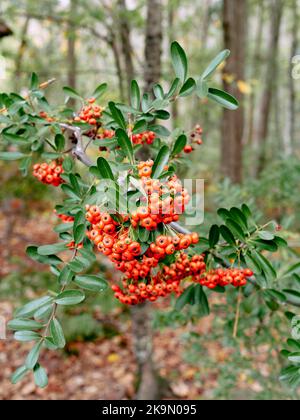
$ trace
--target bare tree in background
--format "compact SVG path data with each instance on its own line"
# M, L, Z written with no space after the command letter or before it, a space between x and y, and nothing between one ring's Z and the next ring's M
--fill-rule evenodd
M244 115L243 96L235 82L245 80L245 56L246 34L247 8L247 0L224 0L223 5L223 22L224 40L225 48L231 49L231 55L224 68L224 75L229 75L234 77L235 83L228 83L228 78L224 77L224 90L237 98L240 102L240 108L235 112L225 109L223 115L221 147L221 167L223 175L231 179L232 182L239 183L242 181L242 173L243 167L242 163L243 149Z
M131 31L129 17L127 8L125 0L118 0L119 11L118 15L120 36L121 41L122 51L124 61L126 76L127 88L128 98L130 94L130 88L131 82L135 77L135 73L133 59L133 50L131 42Z
M68 44L67 56L68 64L68 84L71 88L76 89L77 69L76 46L76 25L73 21L69 21L67 36ZM72 19L76 15L77 7L77 0L70 0L70 9L69 14ZM70 104L74 104L75 100L70 98Z
M153 339L152 320L150 306L146 304L142 304L132 308L132 325L135 353L138 366L138 386L136 398L139 400L154 400L159 398L160 392L160 381L154 366L153 357ZM160 0L147 0L147 17L145 43L145 74L144 72L145 91L148 92L152 89L153 85L158 82L161 76L162 33L162 5ZM142 160L149 157L149 153L145 148L140 151Z
M256 136L256 142L259 146L257 172L257 176L261 173L265 166L266 160L266 149L270 118L274 84L277 71L277 66L278 50L280 30L283 8L283 0L271 0L271 13L270 30L271 34L268 47L268 56L264 86L260 105L258 126Z
M30 17L26 17L25 20L21 33L20 45L19 46L16 57L15 64L15 86L17 91L20 89L21 85L20 83L22 74L22 64L27 44L27 34L29 26L30 21Z
M295 81L292 76L293 66L293 58L297 55L298 41L298 34L299 12L298 7L297 0L292 0L292 5L291 9L293 22L292 26L291 41L290 65L289 78L289 99L288 110L287 127L287 131L284 137L284 149L285 155L289 156L292 155L295 143L296 125L296 92Z
M161 0L147 0L147 17L146 28L145 51L145 67L144 71L145 91L149 92L152 88L155 83L160 79L161 75L161 66L162 44L163 33L162 32L162 5Z

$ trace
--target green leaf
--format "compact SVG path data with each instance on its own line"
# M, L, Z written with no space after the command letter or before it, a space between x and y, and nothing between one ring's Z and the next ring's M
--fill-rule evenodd
M290 354L288 358L292 363L296 363L299 364L300 362L300 352L294 352ZM300 375L300 372L299 373Z
M265 231L260 231L259 230L258 235L262 240L266 240L269 241L273 240L275 236L271 232Z
M39 339L41 336L37 332L26 330L22 331L17 331L14 335L15 340L23 342L35 341Z
M107 288L108 286L106 281L101 277L94 275L80 275L82 276L77 276L74 280L75 283L79 286L84 289L91 290L89 291L101 292Z
M77 226L74 234L74 239L76 244L79 244L84 240L86 232L86 226L83 224L81 224Z
M144 228L139 227L139 241L140 239L141 243L145 243L148 242L150 234L150 231Z
M190 304L194 304L195 292L195 288L193 284L186 289L185 290L177 300L175 306L175 310L180 311L182 310L185 305Z
M115 103L113 102L109 102L109 108L111 113L114 120L119 126L125 130L126 130L126 122L124 117L121 111L117 108Z
M252 217L252 213L249 207L245 204L243 204L241 208L242 211L246 218L249 219Z
M196 83L194 79L193 78L189 78L184 84L181 89L179 93L180 98L181 97L185 97L190 95L195 91L196 87Z
M186 81L188 69L188 65L187 58L185 52L178 42L173 42L171 46L171 52L172 62L175 72L176 75L180 80L183 84Z
M116 138L117 136L118 143L124 153L129 159L132 164L134 160L134 153L132 143L129 138L125 130L121 129L118 129L116 132Z
M56 243L56 244L40 246L37 250L38 254L44 256L44 255L48 256L54 254L64 251L67 249L64 243Z
M67 155L64 159L63 164L64 165L62 165L65 172L67 173L71 172L74 166L74 163L72 158L68 156Z
M56 318L53 318L50 323L50 329L51 337L55 346L57 346L57 348L64 348L66 343L63 331L61 326L59 322Z
M264 292L265 295L269 298L277 300L281 302L286 302L286 296L282 293L274 289L265 289Z
M177 139L174 145L172 152L172 156L175 156L181 153L185 146L186 146L187 142L187 137L184 133L177 138Z
M114 180L114 176L111 168L108 162L103 157L99 157L97 160L97 167L99 171L100 175L102 179L107 179Z
M61 293L55 298L55 302L59 305L75 305L81 303L85 298L85 296L83 292L79 290L66 290L68 291L64 291Z
M152 178L157 180L164 170L164 167L168 164L170 156L170 151L168 147L169 146L164 145L160 150L157 156L152 169Z
M154 94L157 99L164 99L165 97L164 91L161 85L160 84L156 84L155 86L154 84L153 90Z
M42 256L38 254L38 247L34 246L29 246L26 250L26 254L33 260L43 264L53 265L57 265L61 263L62 261L60 258L55 255Z
M82 98L78 92L74 89L70 87L63 87L63 90L65 94L67 94L68 97L71 98L82 100Z
M61 285L66 285L70 283L71 282L74 275L74 274L70 268L69 268L67 264L62 270L59 275L58 280Z
M288 338L287 343L292 349L296 351L300 351L300 342L293 339L289 339Z
M231 95L228 93L218 89L213 88L209 88L209 93L208 91L207 97L211 100L230 110L234 110L238 109L239 105L238 101Z
M207 79L212 75L222 62L228 58L230 54L230 52L229 50L225 50L221 52L220 52L211 62L204 71L201 77L203 80Z
M204 291L202 286L199 284L198 283L195 287L195 292L194 290L195 296L195 304L199 306L201 310L201 315L204 316L208 316L210 313L209 305L207 297Z
M17 310L16 313L16 317L20 318L29 316L33 315L35 311L42 307L51 303L52 303L53 300L54 299L48 296L44 296L44 297L37 299L33 300Z
M14 373L12 374L11 379L12 384L16 384L24 378L25 376L29 371L26 366L22 366L17 369L16 369Z
M180 79L178 78L176 78L173 82L167 95L167 98L170 99L173 97L180 85Z
M18 160L24 158L26 155L24 153L18 152L0 152L0 160L11 161Z
M48 304L44 306L43 306L35 311L33 317L37 320L41 320L48 319L53 309L53 304Z
M230 210L230 218L231 218L237 223L245 230L249 229L248 228L247 219L243 213L240 209L236 207L232 207Z
M31 75L30 86L30 90L34 90L38 89L39 85L39 79L36 73L33 72Z
M227 226L223 225L220 228L220 233L226 242L231 245L235 247L236 246L236 242L234 237L233 235Z
M252 255L248 253L244 256L245 260L246 263L248 268L250 268L253 272L257 273L261 273L262 271L260 264L256 260Z
M95 90L92 95L95 99L99 99L106 91L108 87L107 83L103 83L99 85Z
M300 274L300 262L297 263L289 268L286 272L285 270L284 277L288 277L293 275L296 274Z
M37 364L34 369L34 379L36 386L40 387L38 388L43 388L47 386L48 384L48 379L47 374L44 368Z
M131 105L133 108L138 109L140 108L141 97L140 90L139 86L136 80L133 80L131 83L131 92L130 90Z
M217 225L213 225L210 229L209 234L209 242L210 248L214 248L217 243L219 242L220 232L219 227Z
M276 279L277 275L276 272L271 264L262 254L257 252L256 250L252 250L252 255L260 266L268 279L268 277L272 280Z
M167 128L161 125L152 125L148 127L150 132L151 131L152 131L160 137L169 137L171 133L170 132Z
M230 213L227 209L223 208L219 208L221 209L218 209L217 213L220 218L221 218L226 222L227 219L230 218Z
M58 134L55 136L55 140L54 140L56 148L57 151L62 152L64 150L65 144L65 138L62 134Z
M35 344L35 345L28 354L26 359L25 364L28 369L33 369L37 363L39 358L40 352L43 343L42 339L41 341Z
M242 241L242 243L245 239L245 235L242 228L241 228L239 224L237 224L234 220L230 219L227 219L225 223L226 225L229 229L234 235L236 237Z
M9 321L7 325L8 329L13 330L19 331L22 330L38 330L42 328L42 324L33 320L21 318L17 318L10 321Z
M132 132L134 133L132 134L139 134L145 132L147 129L147 123L144 119L139 121L135 124L135 125Z
M290 301L296 304L300 304L300 292L295 290L289 289L283 289L283 293L286 295L289 300Z

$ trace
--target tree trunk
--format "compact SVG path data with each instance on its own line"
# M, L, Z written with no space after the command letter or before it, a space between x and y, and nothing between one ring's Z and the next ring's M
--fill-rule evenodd
M260 72L261 66L262 40L263 42L264 13L265 9L263 0L261 0L257 7L257 13L258 19L256 36L255 37L254 50L252 62L252 75L251 79L259 79ZM247 133L247 137L245 143L249 146L253 145L253 140L254 130L256 102L257 98L257 94L255 89L253 89L250 96L249 101L248 122Z
M161 0L147 0L147 18L146 29L145 52L145 67L144 71L145 91L150 92L154 84L160 80L161 74L161 66L162 44L162 40L163 36L162 31L162 5Z
M12 35L13 32L12 31L2 19L0 19L0 38L6 37L7 36Z
M70 0L70 10L69 10L71 22L69 23L67 39L68 43L67 55L68 67L68 72L67 76L68 80L68 86L76 90L77 80L76 74L77 69L76 46L76 27L74 23L73 25L72 18L73 20L77 10L77 0ZM70 99L69 104L72 108L74 106L76 101L74 99Z
M284 152L287 157L292 155L295 142L295 136L296 114L296 94L295 81L292 76L293 66L293 57L295 57L297 53L298 43L298 25L299 15L297 3L297 0L293 0L291 9L293 17L293 24L291 38L291 47L290 62L289 85L289 100L288 109L287 128L287 132L284 138Z
M229 74L234 76L235 82L230 85L224 77L223 85L225 90L237 98L240 102L240 108L235 112L225 109L223 114L222 133L221 160L221 167L223 175L231 179L232 182L239 183L242 181L242 173L243 167L242 163L243 151L244 113L243 96L237 86L236 82L240 80L245 80L245 55L246 33L247 7L247 0L224 0L223 9L223 18L224 40L225 48L231 50L231 55L224 68L224 74Z
M169 42L169 46L175 39L175 32L174 28L175 14L175 9L174 2L173 0L169 0L168 5L168 28ZM173 124L171 128L171 129L175 129L177 125L177 121L179 114L178 106L178 102L177 101L173 101L171 105L172 123ZM173 68L171 64L170 69L171 75L173 71Z
M20 81L22 74L22 64L25 51L27 44L27 34L30 21L31 20L28 16L25 20L24 26L23 26L22 30L20 43L17 54L15 64L15 83L16 91L19 91L21 87L21 79Z
M160 382L153 363L153 338L151 313L150 309L151 307L145 304L141 304L132 309L132 323L134 342L134 347L138 368L138 382L136 399L141 400L154 400L159 398L160 391ZM161 71L162 33L162 9L160 0L147 0L147 18L145 48L145 71L144 75L145 81L145 91L149 92L155 83L159 82ZM149 156L149 148L144 147L139 152L139 160L146 160Z
M131 33L130 29L128 16L128 12L125 0L118 0L119 12L119 27L122 50L122 52L125 66L127 86L128 98L130 98L130 91L131 81L134 79L135 75L133 60L133 50L131 42Z
M268 48L268 58L266 70L266 77L264 85L265 87L262 93L262 97L260 106L258 127L256 137L257 135L257 144L259 144L257 175L261 173L265 166L266 158L266 152L267 140L269 129L269 124L270 118L274 84L274 80L277 70L277 60L280 29L283 7L283 0L273 0L271 7L272 12L271 23L271 35Z

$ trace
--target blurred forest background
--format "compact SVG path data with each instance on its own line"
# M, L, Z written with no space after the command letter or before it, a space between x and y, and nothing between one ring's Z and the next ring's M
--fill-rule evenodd
M295 253L299 252L300 206L300 117L300 46L299 42L300 0L46 0L39 2L32 0L2 0L0 7L0 92L20 91L24 93L31 73L36 72L42 80L56 79L48 91L50 101L60 104L63 100L61 88L67 85L88 96L100 82L109 82L109 89L105 99L126 100L130 81L135 78L147 88L157 81L168 84L172 76L168 45L174 40L180 42L190 58L191 72L198 76L213 57L225 47L233 51L228 62L218 73L216 83L240 99L241 106L238 112L224 111L218 106L198 99L176 103L172 110L174 127L181 126L190 131L199 123L203 128L203 145L195 150L192 156L193 164L181 169L181 176L205 179L205 223L199 230L204 235L208 224L216 219L216 208L248 203L260 218L277 219ZM232 341L230 331L234 318L234 302L229 295L227 305L219 297L214 304L216 315L193 323L193 315L172 314L159 304L154 316L155 338L155 359L161 375L169 380L169 398L231 398L276 399L297 398L297 394L284 387L277 379L283 362L279 354L282 336L288 336L289 324L273 311L269 313L266 320L258 307L244 304L239 342ZM108 292L104 297L94 297L80 312L63 314L69 344L66 353L48 357L47 365L53 376L48 389L37 391L31 382L10 386L8 377L23 355L23 350L10 340L0 342L0 361L6 364L0 374L0 398L93 398L110 399L132 398L134 391L134 359L131 349L130 320L128 312L113 300ZM10 316L13 307L19 300L37 295L41 289L51 288L51 275L42 272L25 258L24 249L28 243L46 243L52 240L51 227L56 221L51 209L56 194L29 177L21 181L16 165L1 165L1 218L0 315ZM278 265L294 258L289 254L278 256ZM101 267L111 276L110 267Z

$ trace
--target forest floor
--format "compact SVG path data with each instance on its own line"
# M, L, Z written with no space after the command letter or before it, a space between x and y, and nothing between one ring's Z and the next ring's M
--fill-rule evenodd
M90 342L76 341L68 344L69 353L45 351L42 356L42 365L46 367L49 375L49 386L44 389L36 389L32 376L28 375L24 380L16 385L10 384L10 376L14 370L22 364L31 345L15 342L12 337L12 333L8 332L6 340L0 340L0 400L27 399L78 399L83 400L94 399L109 400L130 399L134 397L136 367L133 353L130 318L120 316L121 309L117 308L111 315L110 321L118 333L111 337L102 337ZM184 356L186 345L182 339L183 335L192 330L194 334L208 335L212 328L212 316L199 321L197 325L174 328L165 328L155 333L154 358L160 375L168 381L169 386L165 398L176 399L212 399L215 391L220 385L219 380L219 365L226 362L233 349L223 347L221 342L210 340L205 348L206 356L215 362L215 370L187 362ZM0 281L5 281L5 276L17 269L21 261L32 270L33 264L26 256L24 251L28 243L50 243L56 241L48 225L52 223L47 214L43 223L37 224L34 218L14 217L14 233L10 236L6 229L8 222L7 217L0 218L0 240L2 244L0 251ZM238 382L234 398L241 399L258 396L263 389L260 383L249 378L246 371L234 379ZM249 352L246 357L255 357L254 365L267 377L272 373L268 361L268 349L262 348L261 352L254 355ZM0 315L10 320L15 304L14 299L7 295L0 303ZM107 322L107 315L99 313L96 321ZM160 302L157 308L164 309Z

